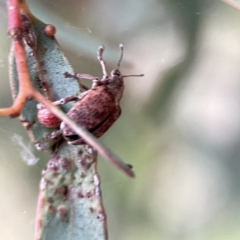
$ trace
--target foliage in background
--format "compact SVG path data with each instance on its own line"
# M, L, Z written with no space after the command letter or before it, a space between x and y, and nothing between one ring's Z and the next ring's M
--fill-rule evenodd
M100 162L100 172L103 183L103 196L107 212L110 239L122 240L135 239L167 240L192 239L239 239L239 180L240 107L239 64L240 12L219 1L192 1L188 0L172 1L119 1L66 1L45 1L30 0L29 4L34 14L57 27L57 37L74 67L90 74L100 76L101 70L95 56L97 47L102 43L107 46L106 59L109 69L115 68L118 55L116 50L119 43L123 43L125 47L124 63L122 67L124 73L145 72L145 79L127 79L124 97L122 104L123 114L116 125L101 139L126 161L133 164L137 177L134 181L127 179L106 163ZM20 152L11 141L11 137L16 133L27 138L25 133L17 119L12 120L0 118L0 157L1 161L0 176L0 188L2 193L0 238L5 240L16 239L30 240L33 236L38 183L42 169L46 162L42 161L32 167L27 166L21 159ZM7 56L10 42L6 34L5 2L1 0L0 68L1 72L0 95L0 107L8 106L12 102L8 82ZM38 158L42 158L42 154L36 153Z

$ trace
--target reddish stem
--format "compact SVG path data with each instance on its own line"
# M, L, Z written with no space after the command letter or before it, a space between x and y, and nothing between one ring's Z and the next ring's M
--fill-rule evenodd
M240 10L240 4L232 0L221 0L224 2L236 9L239 10Z
M7 4L8 12L8 34L15 40L16 40L20 37L21 33L21 22L20 9L20 5L19 0L8 0Z

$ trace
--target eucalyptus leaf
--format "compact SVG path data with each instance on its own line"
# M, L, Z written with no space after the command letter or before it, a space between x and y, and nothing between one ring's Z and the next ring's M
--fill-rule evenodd
M96 170L97 158L97 154L92 147L85 145L76 146L68 145L64 140L46 141L46 136L56 130L47 128L40 124L37 118L37 102L31 99L28 99L21 114L20 118L30 137L33 143L37 144L43 150L51 153L51 158L48 163L46 168L42 173L42 177L40 185L40 192L38 202L36 224L36 234L35 239L40 240L62 240L107 239L106 221L106 217L101 198L100 180ZM32 84L36 90L43 94L48 99L52 101L69 96L76 96L80 94L80 84L74 79L64 77L66 73L74 74L73 69L64 55L61 51L54 37L45 34L44 32L46 25L29 13L24 12L22 16L24 45L28 63L28 68ZM18 74L15 59L15 54L12 47L10 58L10 81L13 98L17 97L19 90ZM62 106L62 110L66 113L71 108L73 103L69 103Z
M80 92L80 87L78 82L72 78L66 78L64 74L65 72L73 74L73 69L61 50L55 38L47 36L44 32L46 25L42 22L31 15L29 16L24 15L24 17L29 23L28 30L33 38L35 37L36 42L30 43L25 42L25 49L28 61L28 68L31 80L33 86L47 98L53 101L68 96L77 96ZM51 152L55 141L45 141L47 135L48 135L56 129L47 128L40 124L37 118L37 107L36 109L37 102L33 100L29 100L25 105L20 117L21 122L26 129L33 143L37 145L40 149ZM15 55L12 47L9 59L10 64L10 81L13 98L15 99L18 93L19 88L17 71L15 61ZM69 103L61 106L62 110L67 113L74 103Z
M41 190L39 198L37 218L37 226L36 239L47 240L67 240L90 240L102 240L107 239L106 220L106 215L101 200L100 180L96 168L97 155L92 148L86 145L85 147L63 144L59 150L57 155L52 158L47 164L47 168L43 171L41 185Z

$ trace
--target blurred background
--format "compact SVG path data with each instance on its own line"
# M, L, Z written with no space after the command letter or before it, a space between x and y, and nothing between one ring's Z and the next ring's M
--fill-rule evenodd
M63 50L77 72L88 73L101 77L101 69L96 57L98 45L105 44L105 59L109 70L115 68L120 54L118 47L123 42L125 49L121 69L124 74L145 74L144 78L126 78L126 87L121 105L123 110L122 115L113 127L102 137L102 141L124 160L134 166L136 176L134 180L128 178L100 157L99 162L99 171L102 182L103 197L108 219L109 239L120 240L161 240L235 240L240 239L240 69L240 12L220 1L214 0L151 0L113 1L99 0L76 1L72 0L28 0L29 5L34 15L46 23L50 23L56 26L57 32L56 36ZM35 210L41 173L49 157L35 150L18 119L11 119L1 116L0 121L0 240L33 240L34 228ZM7 19L5 1L0 0L0 20L0 107L10 106L12 102L8 80L8 55L10 47L10 40L7 35ZM16 134L22 137L26 145L40 161L34 166L28 166L21 157L22 148L11 138Z

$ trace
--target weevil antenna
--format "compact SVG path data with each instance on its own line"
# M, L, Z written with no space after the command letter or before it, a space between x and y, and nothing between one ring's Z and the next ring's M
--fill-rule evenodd
M137 75L125 75L121 76L125 78L126 77L143 77L145 75L143 74L139 74Z
M123 51L124 49L123 44L120 44L119 46L121 53L120 58L117 65L117 69L119 69L121 62L123 58Z
M107 73L105 61L103 59L103 53L105 48L104 45L101 45L98 49L98 55L97 57L101 65L103 74L104 75L103 78L106 78L107 77Z

